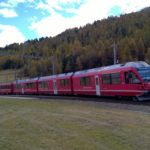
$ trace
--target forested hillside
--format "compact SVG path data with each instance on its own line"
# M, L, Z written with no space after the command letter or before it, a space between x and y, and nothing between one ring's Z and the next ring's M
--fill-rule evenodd
M104 19L100 21L96 21L92 24L87 24L86 26L79 28L69 29L55 37L39 38L41 39L30 40L20 44L15 43L7 46L4 48L0 48L0 69L14 69L12 68L20 69L20 76L24 76L24 75L32 77L36 76L49 75L53 73L58 73L74 71L84 69L113 64L113 44L115 41L117 48L117 57L120 63L128 61L140 60L144 60L150 63L150 7L148 7L139 12L123 15L119 17L111 17Z

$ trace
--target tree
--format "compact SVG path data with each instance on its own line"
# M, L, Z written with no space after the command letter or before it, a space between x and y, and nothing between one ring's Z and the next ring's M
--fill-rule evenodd
M146 57L146 61L150 64L150 48L147 49Z
M137 53L138 60L140 60L144 61L145 57L145 48L144 43L142 39L143 38L140 38L137 43L137 48L138 46Z

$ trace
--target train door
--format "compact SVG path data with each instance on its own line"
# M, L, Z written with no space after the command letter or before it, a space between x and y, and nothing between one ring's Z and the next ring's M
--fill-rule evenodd
M56 80L53 80L53 90L55 95L59 94L58 93L57 89L57 85Z
M21 93L24 94L24 87L22 83L21 86Z
M126 94L128 96L132 96L139 95L141 93L142 85L140 80L136 74L134 73L136 72L130 71L126 71L128 72L124 72L124 77L125 75L124 81L125 79L125 84L124 88L126 88L123 90L127 91Z
M95 81L96 91L96 95L98 96L102 95L100 93L100 87L99 76L97 74L95 77Z

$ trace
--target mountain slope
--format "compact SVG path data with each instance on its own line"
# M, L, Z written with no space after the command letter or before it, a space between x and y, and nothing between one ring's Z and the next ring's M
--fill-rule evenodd
M96 67L104 65L108 65L113 64L113 43L115 42L117 46L117 57L120 63L128 61L141 60L145 60L150 63L150 7L148 7L139 12L128 14L122 15L119 17L111 17L104 19L100 21L96 21L92 24L87 24L86 26L79 28L69 29L55 37L43 38L33 40L20 44L12 44L4 48L0 49L0 69L17 68L22 68L22 72L24 75L37 76L51 74L52 72L57 73L66 72ZM53 70L53 65L55 67Z

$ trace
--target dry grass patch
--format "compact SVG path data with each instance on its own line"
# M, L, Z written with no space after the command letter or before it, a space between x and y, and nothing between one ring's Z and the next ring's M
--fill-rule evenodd
M111 107L106 105L95 103L64 101L36 101L32 100L28 101L22 100L4 100L0 99L0 149L3 150L148 150L150 146L150 112L134 111L124 109ZM145 106L136 106L139 107L147 107Z

